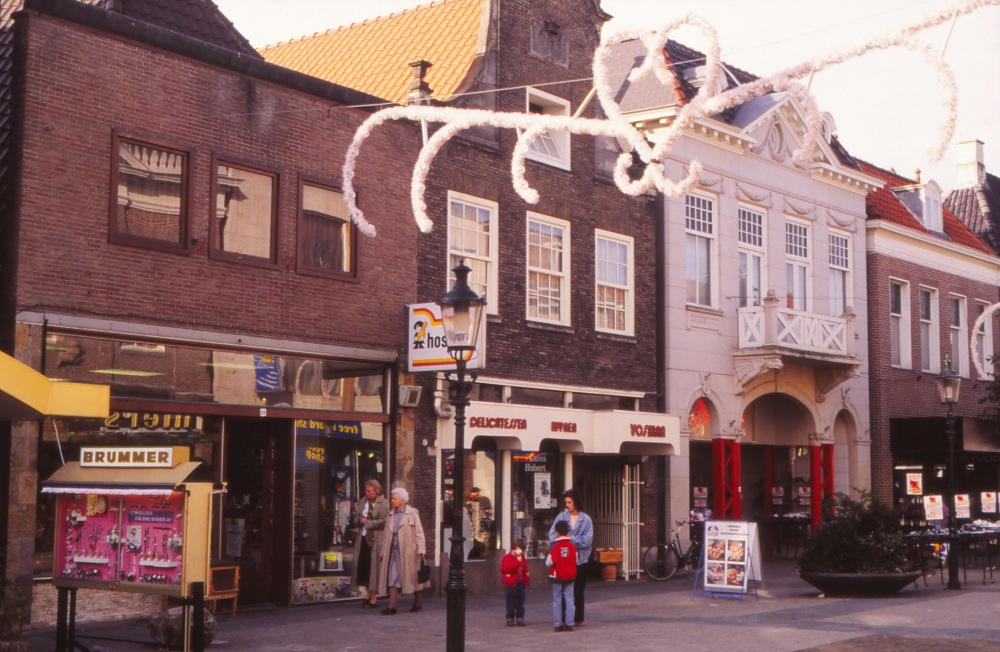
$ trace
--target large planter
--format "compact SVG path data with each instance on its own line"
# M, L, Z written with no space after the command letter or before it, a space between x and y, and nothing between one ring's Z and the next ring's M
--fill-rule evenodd
M867 596L876 597L892 595L898 592L923 575L920 571L912 571L903 573L886 573L882 574L870 573L799 573L801 579L818 589L826 595L835 596Z

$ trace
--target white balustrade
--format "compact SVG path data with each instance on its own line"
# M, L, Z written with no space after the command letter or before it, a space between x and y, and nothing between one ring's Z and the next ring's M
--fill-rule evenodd
M739 349L769 347L782 347L816 353L854 357L853 328L854 315L849 312L843 317L834 317L808 312L779 307L777 298L768 297L763 306L738 309Z

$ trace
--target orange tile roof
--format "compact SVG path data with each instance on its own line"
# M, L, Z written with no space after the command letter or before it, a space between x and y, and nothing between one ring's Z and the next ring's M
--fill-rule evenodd
M420 58L432 63L425 77L434 98L445 100L462 89L462 85L473 64L479 42L484 5L488 6L490 0L443 0L393 14L262 48L258 51L269 62L395 102L405 102L408 83L413 77L408 62Z
M925 233L930 233L891 190L891 188L914 185L919 182L901 176L873 165L857 158L862 171L886 182L886 187L870 192L867 197L866 202L870 218L880 218ZM987 245L946 207L942 206L944 232L954 242L985 253L994 253Z

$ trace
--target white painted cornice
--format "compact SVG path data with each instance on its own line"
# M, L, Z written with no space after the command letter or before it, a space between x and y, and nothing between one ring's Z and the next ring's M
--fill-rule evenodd
M1000 257L963 245L884 220L880 219L866 221L866 252L902 260L962 277L1000 287Z

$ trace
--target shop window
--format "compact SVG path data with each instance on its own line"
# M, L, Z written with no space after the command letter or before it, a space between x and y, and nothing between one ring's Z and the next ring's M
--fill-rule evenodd
M475 401L494 403L503 403L503 386L499 385L493 385L476 383L473 388L470 394L470 400Z
M565 403L564 392L560 391L531 388L512 386L510 393L510 403L514 404L547 407L565 407Z
M560 511L557 483L558 452L541 452L513 451L512 456L511 487L512 521L510 527L511 539L522 538L526 544L525 557L530 558L544 558L548 550L549 543L548 534L555 517Z
M527 224L527 319L570 326L570 226L568 222L529 212Z
M455 277L451 270L463 259L472 270L469 277L469 285L478 294L487 300L487 313L499 314L497 286L498 282L497 206L495 202L449 191L448 242L449 257L447 289L454 285Z
M213 158L213 178L214 198L210 219L211 257L266 266L277 266L277 226L279 175L274 171L268 171Z
M350 221L342 193L335 187L300 178L299 184L298 243L297 272L334 278L354 279L357 275L356 263L357 229Z
M498 467L496 450L468 451L464 451L464 487L465 491L462 530L465 539L463 555L467 561L489 559L498 546L496 529L497 481ZM450 537L453 526L454 474L454 450L443 450L442 455L443 527L441 540L442 552L450 553Z
M365 590L351 584L351 578L354 567L354 541L361 531L352 516L357 500L364 496L364 483L371 479L383 481L383 461L380 442L344 438L345 433L351 437L354 424L348 424L347 432L340 432L341 422L324 422L318 427L311 421L304 426L296 426L295 492L294 503L294 550L292 600L297 603L329 601L367 596Z
M112 243L132 245L180 253L188 251L188 207L190 151L179 147L153 144L114 133L113 138L114 161L112 166L110 223L109 238Z
M277 355L81 337L69 334L49 333L46 342L47 349L45 374L50 378L78 382L93 382L112 385L112 396L116 398L179 400L238 405L379 413L386 412L384 367L348 361L296 358Z
M707 401L703 398L699 398L694 403L689 414L689 430L691 439L710 439L712 436L711 419L711 413Z

